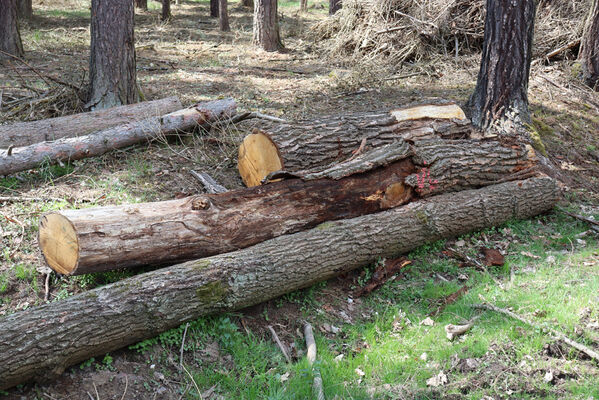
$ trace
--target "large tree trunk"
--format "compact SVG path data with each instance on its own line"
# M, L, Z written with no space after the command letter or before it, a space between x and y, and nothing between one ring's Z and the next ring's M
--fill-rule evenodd
M138 121L110 128L81 137L59 139L52 142L42 142L30 146L0 150L0 175L6 175L33 168L47 162L54 163L61 161L67 162L73 160L97 156L116 149L178 133L192 130L198 126L208 127L212 124L235 113L235 102L231 99L202 103L195 106L165 115L146 118Z
M329 0L329 15L333 15L334 14L342 8L342 0Z
M256 130L245 138L239 150L238 161L238 169L246 186L257 186L269 173L283 169L291 172L322 167L334 162L345 160L361 147L368 148L376 147L393 142L400 138L411 141L437 137L450 139L467 138L473 130L460 107L450 103L429 105L420 105L402 108L383 113L358 113L330 116L314 120L300 121L294 123L274 124L265 128L268 132Z
M484 41L481 64L478 76L477 85L468 103L471 115L472 122L475 126L485 129L496 127L501 131L507 131L520 128L531 121L528 106L528 99L527 94L532 50L535 12L535 0L487 0L487 12L485 22Z
M279 29L277 0L254 0L253 38L254 44L267 51L278 51L284 49L280 36Z
M50 380L62 373L69 366L146 339L204 315L241 309L276 297L374 262L378 259L393 257L432 241L502 224L515 218L528 218L551 209L556 201L558 190L554 180L544 177L500 184L480 189L439 196L380 213L323 224L314 229L276 238L249 248L142 274L59 301L18 312L0 319L0 390L31 380Z
M18 18L23 19L31 19L33 16L32 0L17 0L18 6Z
M227 4L227 0L219 0L219 26L221 31L226 32L230 31L229 20L228 15Z
M147 1L149 0L135 0L135 6L140 9L144 11L147 11L148 9L148 5Z
M171 13L170 0L162 0L162 2L161 21L166 22L164 21L169 21L171 17Z
M40 221L39 238L42 253L50 266L58 272L65 274L78 274L151 264L167 264L231 251L258 243L274 237L307 229L323 222L378 212L405 204L420 196L483 186L537 174L526 150L505 148L495 142L483 143L476 141L430 141L413 147L401 140L372 150L344 163L334 164L323 171L297 172L294 178L255 187L211 195L200 195L185 199L162 202L54 212L43 216Z
M159 116L181 109L182 105L177 97L168 98L122 106L89 112L29 122L19 122L8 125L0 125L0 149L11 147L22 147L46 141L51 141L63 138L83 136L118 125L123 125L150 117Z
M0 11L0 51L8 54L0 53L0 60L13 58L10 56L23 57L24 54L20 35L18 26L17 9L17 0L2 0Z
M213 18L218 18L219 16L219 0L210 0L210 16Z
M595 90L599 90L599 0L593 0L592 4L581 42L580 60L582 68L582 75L584 80L587 85Z
M139 97L136 79L136 68L134 38L134 8L132 0L92 0L91 7L91 38L90 61L90 93L88 105L92 110L117 106L137 102Z

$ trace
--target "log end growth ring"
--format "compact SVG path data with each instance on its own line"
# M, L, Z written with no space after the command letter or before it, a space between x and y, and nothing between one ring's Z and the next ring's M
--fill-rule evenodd
M450 119L465 120L466 116L463 110L456 104L446 104L442 105L422 105L413 107L396 109L390 112L397 122L400 122L408 120L414 120L426 118L435 119Z
M38 240L44 258L49 267L61 274L71 274L77 269L79 258L79 241L75 230L70 220L58 213L51 213L43 216L40 220L40 224Z
M255 132L245 137L239 149L238 158L238 169L241 177L244 183L247 187L259 186L264 177L273 172L278 171L283 169L283 163L278 148L267 134L256 130Z

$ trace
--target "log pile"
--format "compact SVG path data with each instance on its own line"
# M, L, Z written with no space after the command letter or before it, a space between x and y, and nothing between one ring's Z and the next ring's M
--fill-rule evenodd
M552 209L558 196L557 182L537 172L534 151L528 146L470 139L471 128L458 106L443 104L392 111L387 114L355 114L327 118L309 123L280 123L269 132L257 131L246 137L240 147L239 170L248 188L163 202L62 211L45 214L40 220L39 244L47 264L61 274L80 274L149 264L170 266L139 275L56 302L37 307L0 319L0 390L33 379L50 379L71 365L145 339L204 315L244 308L368 264L382 257L392 257L429 242L501 224L515 218L527 218Z

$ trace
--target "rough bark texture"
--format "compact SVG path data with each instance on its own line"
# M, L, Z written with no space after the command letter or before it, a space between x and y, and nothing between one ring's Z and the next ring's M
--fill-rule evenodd
M329 15L333 15L334 14L342 8L342 0L329 0Z
M137 102L139 97L136 81L136 68L134 38L134 8L132 0L92 0L91 11L90 87L90 93L88 105L92 110L112 107Z
M489 185L536 174L526 151L502 148L498 143L482 144L476 141L447 144L443 141L430 142L417 147L399 141L367 152L356 158L320 171L292 174L296 178L215 195L202 195L173 201L55 212L44 215L40 221L40 247L48 264L59 273L85 273L150 264L164 264L218 254L249 246L274 237L307 229L322 222L354 217L399 206L422 196ZM414 166L414 162L424 163L429 157L431 168Z
M586 84L595 90L599 90L599 0L593 0L589 15L581 42L581 47L580 58L583 78Z
M404 108L382 113L356 113L339 116L324 117L316 120L299 121L291 124L273 124L265 128L268 132L258 131L246 137L239 149L238 165L243 181L249 186L259 184L262 179L274 170L281 169L292 172L320 167L349 158L353 152L359 149L365 139L364 150L377 147L394 142L400 138L413 141L438 137L452 139L469 137L473 128L458 107L456 114L453 105L436 107L433 113L414 113L415 109L422 106ZM268 160L255 155L254 147L258 147L262 138L274 149L275 155L280 161L272 166L265 166L263 171L259 170L262 163ZM269 151L259 147L256 152ZM256 180L249 175L258 174ZM437 118L426 117L435 114ZM412 119L415 114L418 119Z
M147 1L149 0L135 0L135 6L140 9L146 11L148 10L148 5Z
M33 16L32 0L17 0L18 7L17 10L18 14L18 18L23 19L31 19Z
M219 16L219 0L210 0L210 16L213 18L218 18Z
M177 97L168 98L100 110L61 117L30 122L20 122L8 125L0 125L0 149L11 146L22 147L45 141L52 141L62 138L83 136L118 125L122 125L156 116L160 116L181 109L182 105Z
M473 124L478 127L487 129L496 123L500 125L506 121L516 127L521 127L530 121L527 92L531 60L535 12L535 0L487 0L487 12L485 22L484 43L481 63L476 88L468 103Z
M307 11L307 0L300 0L300 10L303 11Z
M219 26L221 31L226 32L230 31L229 21L228 14L228 9L227 0L219 0Z
M164 22L170 20L171 16L171 13L170 0L162 0L161 20L162 21Z
M162 116L151 117L124 125L118 126L80 137L59 139L52 142L42 142L29 146L0 151L0 175L6 175L37 167L42 163L75 160L100 155L112 150L125 147L182 131L190 131L199 125L207 127L211 124L221 119L228 118L235 113L235 103L233 99L229 99L198 104L198 105Z
M0 11L0 51L4 52L17 57L23 57L24 53L18 26L17 9L17 0L2 0ZM5 59L9 59L12 58L8 55L0 53L0 60Z
M204 315L244 308L310 285L373 262L382 257L393 257L428 242L498 225L515 218L528 218L551 209L556 201L558 191L555 182L548 178L535 178L527 180L494 185L486 188L439 196L376 214L322 224L314 229L276 238L249 248L139 275L56 302L18 312L0 319L0 390L31 380L49 380L62 373L68 366L140 341Z
M254 0L254 7L253 32L253 38L254 44L267 51L278 51L284 49L280 36L279 29L277 0Z

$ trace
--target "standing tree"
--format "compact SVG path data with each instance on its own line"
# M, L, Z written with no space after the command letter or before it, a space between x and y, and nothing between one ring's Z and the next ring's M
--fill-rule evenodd
M23 57L24 54L18 26L17 9L17 0L1 0L0 13L0 51L18 57ZM10 56L6 54L0 53L0 59L6 58L10 58Z
M342 1L340 0L329 0L329 15L333 15L334 14L342 8Z
M303 11L307 11L307 0L300 0L300 10Z
M171 16L170 0L162 0L162 4L161 21L165 22L170 20Z
M581 45L580 59L582 68L582 75L586 84L595 90L599 91L599 0L593 0L592 5L582 38Z
M219 17L219 0L210 0L210 16L213 18L215 18Z
M17 0L18 8L18 17L22 19L31 19L33 15L32 0Z
M219 0L219 22L220 30L224 32L226 32L230 31L227 6L227 0Z
M531 61L531 50L533 38L535 11L535 0L487 0L487 10L485 22L483 51L481 65L475 90L468 102L467 106L470 111L473 124L484 129L507 122L511 125L499 127L504 130L508 130L512 127L519 128L530 121L527 92Z
M148 9L148 5L147 0L135 0L135 6L140 9L144 11L147 11Z
M107 108L120 105L135 103L138 99L138 92L136 82L136 68L134 38L134 8L132 0L92 0L91 5L90 92L88 106L92 109Z
M283 49L284 47L280 38L278 19L278 13L277 0L255 0L253 27L253 40L256 45L267 51L278 51Z

